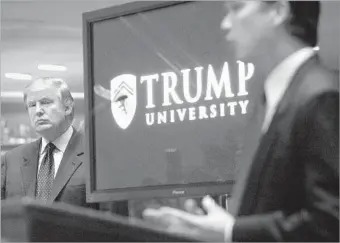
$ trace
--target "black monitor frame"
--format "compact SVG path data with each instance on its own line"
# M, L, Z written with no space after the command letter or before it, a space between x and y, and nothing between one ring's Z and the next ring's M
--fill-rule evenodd
M208 182L172 185L147 186L131 188L102 190L97 190L95 184L96 178L95 167L96 159L94 144L94 140L93 113L91 112L93 109L93 82L92 43L93 39L92 32L93 24L97 22L147 11L174 6L174 5L190 3L188 1L145 1L141 2L133 2L117 6L110 7L86 13L83 14L83 42L84 64L84 83L85 105L85 119L86 123L85 132L85 152L87 159L87 173L86 198L88 202L102 202L135 199L169 197L194 197L208 195L221 195L230 193L234 183L234 179L224 182Z

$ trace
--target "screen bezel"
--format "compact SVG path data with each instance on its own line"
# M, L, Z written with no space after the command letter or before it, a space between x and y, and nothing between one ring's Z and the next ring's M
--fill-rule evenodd
M93 34L92 32L94 23L115 18L168 7L180 4L186 4L193 1L186 1L146 2L132 2L125 4L111 7L89 12L83 14L83 43L84 65L84 78L85 112L85 151L87 167L86 190L86 198L87 202L103 202L134 199L159 198L176 197L194 197L208 195L221 195L230 193L234 183L233 179L223 182L207 182L171 185L144 186L131 188L125 188L101 190L97 190L95 186L96 178L96 159L94 145L95 130L93 126L94 117L92 112L93 104L93 91L91 87L93 87L93 64L92 60L93 46Z

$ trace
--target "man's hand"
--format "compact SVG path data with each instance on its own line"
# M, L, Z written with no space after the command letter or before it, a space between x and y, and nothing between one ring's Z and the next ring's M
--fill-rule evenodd
M234 222L234 218L222 208L216 204L214 200L211 197L207 196L202 200L202 206L206 213L195 204L193 200L188 201L185 206L187 210L195 214L193 214L180 210L174 208L162 207L159 209L146 209L143 213L143 217L158 224L166 225L168 231L170 232L188 235L209 241L216 241L223 242L226 238L230 238L230 234L225 236L225 232L231 234Z

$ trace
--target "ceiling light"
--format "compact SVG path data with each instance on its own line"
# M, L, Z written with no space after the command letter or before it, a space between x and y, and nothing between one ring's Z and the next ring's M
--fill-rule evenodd
M32 80L32 76L28 74L16 73L5 73L5 77L12 79L21 80Z
M42 65L38 65L38 69L40 70L51 71L65 71L68 69L64 66L60 65L44 64L40 64Z
M1 98L23 98L23 93L21 92L12 91L2 92L1 90Z

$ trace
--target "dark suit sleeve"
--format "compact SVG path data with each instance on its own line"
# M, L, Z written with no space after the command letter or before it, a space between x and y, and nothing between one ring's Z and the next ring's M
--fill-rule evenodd
M1 156L1 200L2 200L6 198L6 180L7 168L6 155L2 155L4 156Z
M299 174L304 175L303 189L305 195L302 209L292 214L286 216L284 212L279 211L264 215L257 215L245 216L237 218L233 230L232 237L233 241L330 241L339 242L339 92L328 92L315 98L301 109L298 113L298 117L293 127L292 143L294 147L293 158L294 162L302 163L303 171Z

